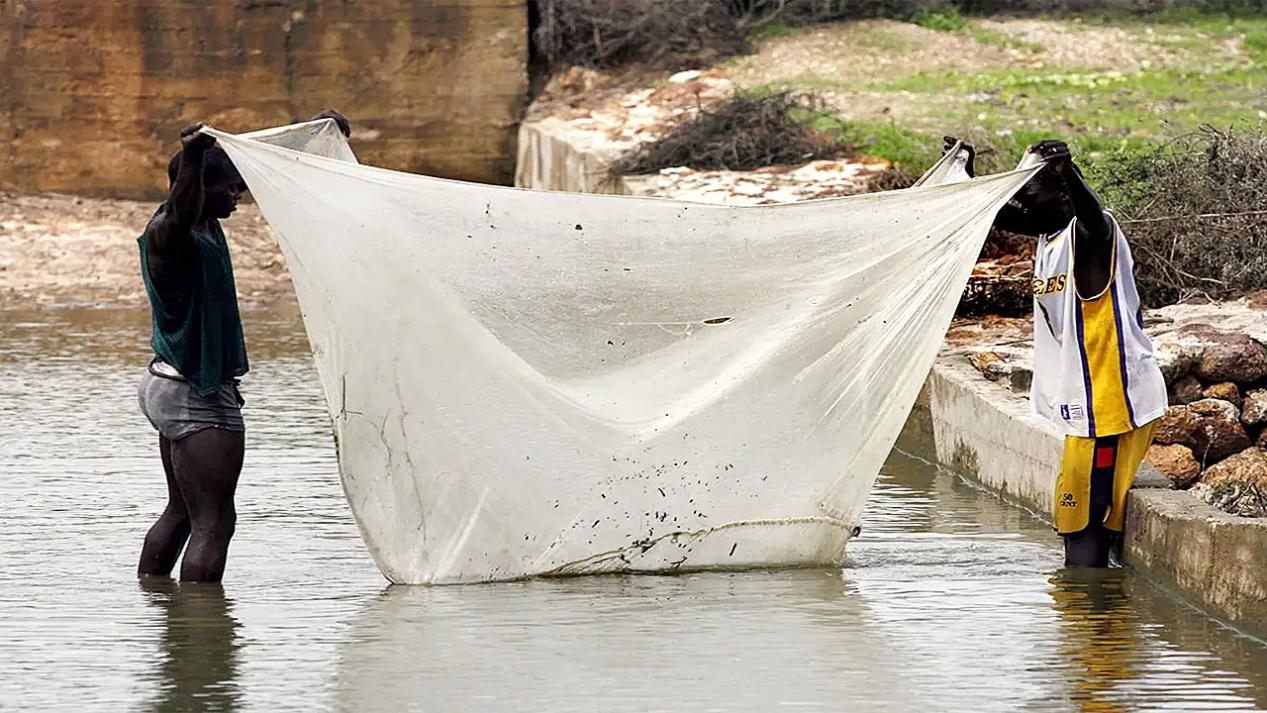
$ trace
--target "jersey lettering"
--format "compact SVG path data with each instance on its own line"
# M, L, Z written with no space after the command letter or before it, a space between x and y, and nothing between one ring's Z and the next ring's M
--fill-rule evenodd
M1063 273L1059 275L1044 279L1034 279L1032 283L1033 293L1036 296L1060 293L1066 289L1067 273Z

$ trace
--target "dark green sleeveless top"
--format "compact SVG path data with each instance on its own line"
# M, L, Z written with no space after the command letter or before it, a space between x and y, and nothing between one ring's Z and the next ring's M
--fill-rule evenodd
M194 386L198 395L207 396L216 392L221 383L246 373L249 369L230 256L225 236L217 220L208 220L206 231L191 231L195 241L194 264L190 271L191 281L187 289L163 299L155 287L150 276L146 242L143 235L139 238L141 271L152 309L152 347L156 355L179 370Z

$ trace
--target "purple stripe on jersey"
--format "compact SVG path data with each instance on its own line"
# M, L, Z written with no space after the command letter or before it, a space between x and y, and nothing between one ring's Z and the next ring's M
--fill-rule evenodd
M1076 327L1086 398L1086 406L1088 422L1088 437L1096 438L1092 387L1088 359L1085 346L1083 311L1082 301L1075 293L1074 298L1076 302L1075 317Z
M1110 289L1118 346L1119 360L1124 396L1128 412L1129 421L1133 429L1138 427L1135 421L1134 412L1129 392L1130 388L1126 361L1124 332L1118 295L1118 286L1115 281L1110 284Z

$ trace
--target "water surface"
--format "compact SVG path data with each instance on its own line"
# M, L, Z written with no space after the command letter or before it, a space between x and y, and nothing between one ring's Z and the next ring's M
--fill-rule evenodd
M862 537L851 543L847 569L670 576L613 576L441 588L388 587L364 550L340 489L325 414L301 325L292 309L246 313L253 369L244 383L249 448L239 496L239 525L224 587L137 582L133 574L142 536L163 505L164 485L155 435L137 408L135 386L146 361L147 315L136 310L0 313L0 709L567 711L950 710L1004 711L1267 710L1267 646L1224 628L1125 570L1091 574L1062 572L1056 536L1026 513L902 453L892 455L869 504Z

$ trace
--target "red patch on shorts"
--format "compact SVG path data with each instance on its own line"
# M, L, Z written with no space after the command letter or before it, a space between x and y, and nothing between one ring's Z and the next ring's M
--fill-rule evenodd
M1095 460L1094 467L1098 469L1112 468L1115 463L1115 448L1111 447L1104 447L1095 449Z

